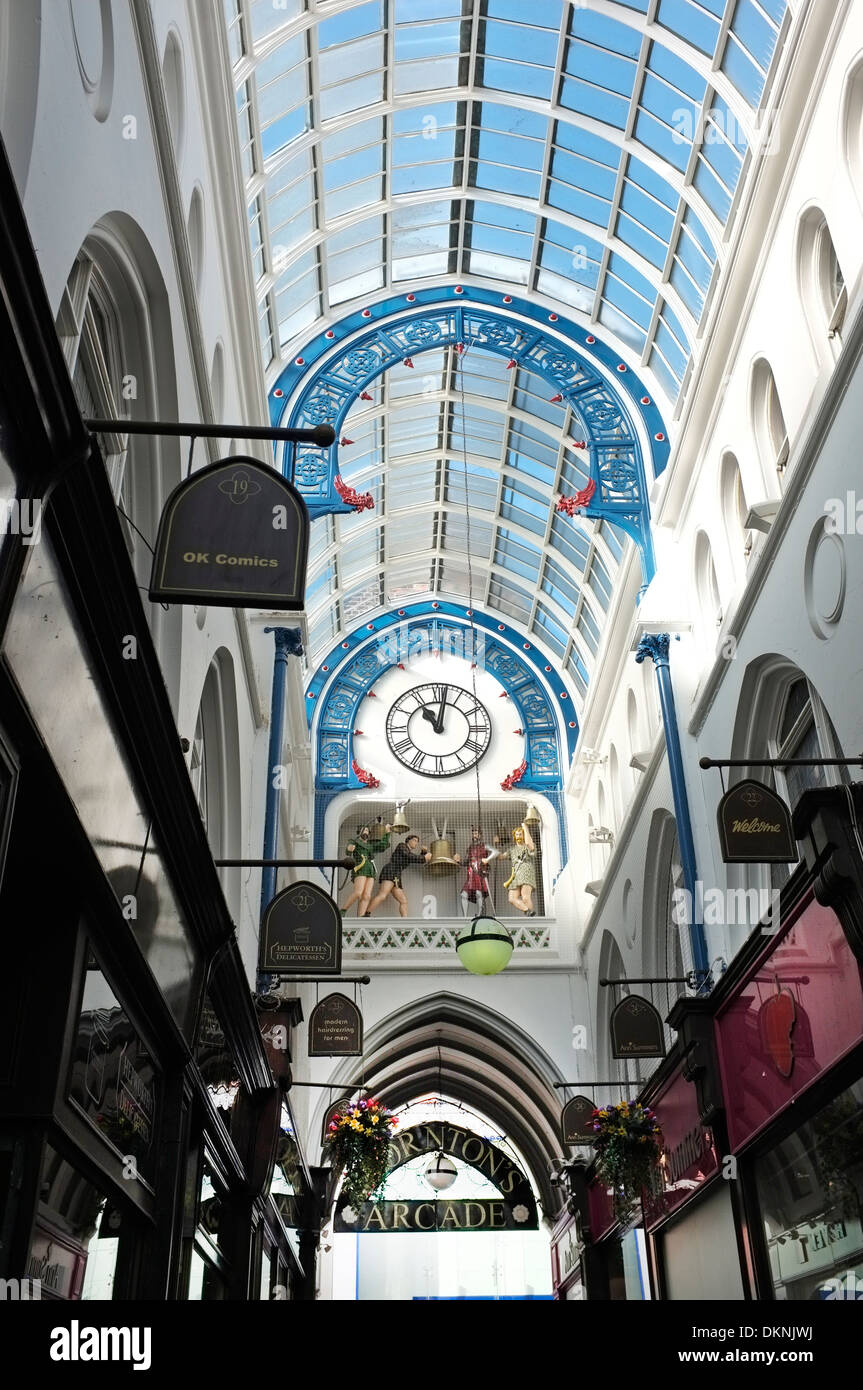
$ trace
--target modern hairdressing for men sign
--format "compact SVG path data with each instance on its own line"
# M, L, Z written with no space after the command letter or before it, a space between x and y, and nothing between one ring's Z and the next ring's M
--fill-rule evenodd
M341 969L342 921L337 905L330 895L313 883L303 881L291 885L275 896L267 906L262 917L259 947L259 970L264 973L339 975Z
M798 857L789 809L785 803L771 788L756 780L748 779L730 788L721 799L717 812L719 835L723 861L727 863L777 863L796 862Z
M308 1056L313 1057L336 1056L362 1056L363 1023L362 1014L356 1004L342 993L332 993L319 1002L312 1011L308 1027Z
M309 524L308 514L301 495L279 472L247 456L231 456L197 471L181 483L169 497L161 517L155 549L149 594L151 600L298 611L304 606Z

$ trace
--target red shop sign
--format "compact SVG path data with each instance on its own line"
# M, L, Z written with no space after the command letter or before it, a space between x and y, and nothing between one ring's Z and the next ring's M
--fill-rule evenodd
M834 911L810 897L798 914L769 941L748 979L717 1013L716 1036L731 1147L736 1150L760 1130L863 1038L863 994L861 971Z

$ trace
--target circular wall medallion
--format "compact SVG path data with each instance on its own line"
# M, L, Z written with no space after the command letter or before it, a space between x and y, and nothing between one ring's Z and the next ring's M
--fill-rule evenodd
M804 563L804 596L808 620L813 631L818 638L825 640L832 636L842 616L846 591L847 571L844 541L840 535L826 531L826 517L820 517L809 537Z

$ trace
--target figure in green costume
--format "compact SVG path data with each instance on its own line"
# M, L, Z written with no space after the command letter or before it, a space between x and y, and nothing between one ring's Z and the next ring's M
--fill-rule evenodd
M377 872L373 856L388 847L391 828L389 824L383 827L382 818L378 817L373 826L367 823L359 827L356 835L346 846L346 854L353 857L354 867L351 872L353 886L348 901L340 907L343 914L356 902L358 906L357 915L361 917L367 916L374 882Z

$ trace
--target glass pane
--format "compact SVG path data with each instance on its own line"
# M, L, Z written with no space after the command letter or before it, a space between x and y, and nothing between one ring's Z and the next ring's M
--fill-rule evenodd
M121 1225L120 1215L97 1188L51 1146L46 1144L42 1165L39 1206L30 1247L26 1277L32 1281L28 1293L31 1298L77 1300L112 1300ZM32 1287L38 1280L38 1292Z

